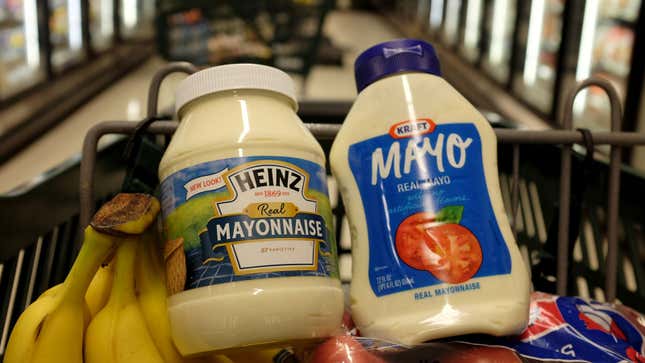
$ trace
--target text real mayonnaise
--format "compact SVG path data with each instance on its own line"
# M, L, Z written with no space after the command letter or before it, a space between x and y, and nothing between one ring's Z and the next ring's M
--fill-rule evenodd
M173 338L180 352L185 355L246 346L313 339L331 335L340 327L343 310L343 295L338 276L336 250L326 184L325 159L323 150L295 113L297 107L292 80L286 73L271 67L249 64L236 64L210 68L190 76L180 84L176 96L176 109L181 122L162 160L159 169L165 230L168 240L183 241L187 267L186 290L168 298L168 306Z
M439 63L432 45L416 40L396 40L374 46L360 55L355 64L356 80L359 93L333 145L330 158L333 173L338 179L350 226L352 241L353 270L351 288L352 315L362 335L407 344L415 344L431 339L471 333L502 335L520 332L527 325L529 304L529 276L514 239L503 207L498 177L495 133L483 116L440 76Z

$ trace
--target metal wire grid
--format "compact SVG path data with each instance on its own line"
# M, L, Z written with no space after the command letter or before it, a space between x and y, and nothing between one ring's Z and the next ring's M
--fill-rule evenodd
M619 255L618 249L620 168L621 147L645 145L645 133L619 132L621 114L619 101L615 91L609 83L601 79L590 79L581 83L568 97L568 102L562 117L564 130L526 131L495 129L499 143L512 144L512 173L499 175L506 209L510 212L514 232L524 234L541 242L545 237L545 219L535 183L520 178L520 145L536 144L541 145L561 145L560 192L558 244L557 291L560 295L566 294L569 269L568 260L569 201L571 185L571 145L584 142L582 134L571 129L571 108L575 95L581 90L590 86L599 86L607 92L612 106L612 132L592 132L595 145L611 145L606 212L589 213L583 223L583 230L573 250L573 260L580 263L603 268L602 256L606 255L604 266L605 278L604 289L594 288L594 298L615 301ZM79 185L80 189L80 204L79 217L54 227L50 232L38 238L30 247L21 250L15 258L0 265L0 290L3 294L0 304L0 330L0 357L4 351L10 330L20 313L32 300L49 287L63 280L72 263L73 242L78 239L80 227L87 225L93 212L98 205L94 195L94 174L96 163L98 141L103 135L110 134L132 135L137 129L137 124L127 121L114 121L98 124L89 131L84 141ZM166 76L175 72L194 73L197 69L189 63L172 63L161 69L154 76L149 88L147 113L149 117L157 117L157 105L160 86ZM343 212L336 187L330 198L338 200L336 228L341 252L341 271L350 259L349 251L350 245L347 222L343 220ZM620 279L632 290L645 285L645 278L629 258L637 256L622 256L620 261L623 268ZM334 124L307 124L318 140L333 140L340 127ZM152 134L172 135L179 123L173 121L155 121L145 131ZM581 295L590 294L583 276L576 276L576 290ZM607 232L605 237L597 227L601 216L607 223ZM522 254L528 262L531 258L530 247L521 247ZM345 273L344 280L350 279L352 274Z

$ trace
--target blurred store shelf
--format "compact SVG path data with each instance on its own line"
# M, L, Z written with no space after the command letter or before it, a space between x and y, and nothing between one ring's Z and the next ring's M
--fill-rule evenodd
M328 15L323 28L323 34L330 39L334 46L342 50L343 54L341 67L317 65L313 67L305 82L303 98L310 100L353 100L356 95L354 76L354 60L365 48L378 43L401 37L401 33L382 17L372 13L353 11L333 11Z
M134 71L107 88L29 146L12 157L0 166L0 193L6 193L17 188L22 188L41 179L43 173L53 170L67 161L78 159L84 136L88 129L99 122L107 120L128 120L137 121L144 117L147 89L148 84L154 72L165 62L156 56ZM346 110L348 102L352 101L356 94L353 78L353 60L360 51L373 44L400 36L383 18L375 14L356 12L331 12L327 18L324 29L326 35L345 52L342 67L326 66L314 66L306 80L296 74L294 77L300 99L310 101L309 108L332 108L338 110ZM160 109L168 109L172 107L174 87L183 76L177 75L165 83L162 89ZM101 145L106 145L114 141L114 137L108 137L101 140ZM331 106L329 102L339 103Z
M140 67L101 92L29 146L16 154L0 166L0 193L6 193L17 188L22 189L42 178L43 173L50 172L66 162L77 160L86 131L96 123L107 120L126 120L137 121L144 117L147 87L152 75L165 61L157 57L153 57ZM334 113L345 112L356 95L353 71L353 61L361 51L374 44L403 36L399 29L384 17L374 13L351 11L333 11L327 16L323 31L334 46L343 51L341 66L315 65L305 79L299 75L294 75L302 107L321 115L325 115L324 109ZM514 121L513 127L538 129L549 127L545 122L521 106L510 96L488 79L465 65L463 61L438 46L445 77L487 115L492 122ZM165 83L162 89L160 108L172 108L173 92L177 83L183 76L177 75ZM104 146L114 141L114 137L105 137L100 144ZM307 121L330 122L325 119Z

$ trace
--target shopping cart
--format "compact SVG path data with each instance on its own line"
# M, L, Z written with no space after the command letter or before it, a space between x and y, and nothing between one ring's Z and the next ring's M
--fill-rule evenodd
M581 83L569 96L566 110L570 110L576 93L587 86L603 87L612 102L612 132L590 132L571 130L571 114L565 110L562 130L534 131L496 129L499 145L500 180L506 209L509 213L523 256L532 268L534 282L542 288L551 289L561 295L579 295L605 301L619 300L641 311L645 311L645 275L642 262L645 257L645 210L642 206L645 178L620 165L622 148L645 144L645 134L620 132L620 106L614 89L604 80L591 79ZM156 160L140 148L146 135L172 135L178 123L157 114L157 101L161 84L166 76L174 72L193 73L197 69L189 63L171 63L157 73L150 84L147 110L148 118L142 123L123 121L104 122L93 127L86 136L79 169L67 166L50 175L48 181L24 192L17 192L0 198L0 229L6 233L0 248L0 358L4 352L11 329L21 312L41 293L64 279L80 246L81 227L86 225L97 206L118 191L124 178L137 180L142 185L153 185L157 166L147 163L126 167L119 155L125 149L131 160ZM336 233L340 246L341 278L345 284L351 280L351 243L341 201L332 178L330 196L336 219ZM327 151L340 126L336 124L307 124ZM573 144L585 145L592 151L594 145L612 145L609 161L596 161L573 150ZM101 150L97 150L99 138L109 134L126 135L130 137ZM78 185L80 194L73 191Z

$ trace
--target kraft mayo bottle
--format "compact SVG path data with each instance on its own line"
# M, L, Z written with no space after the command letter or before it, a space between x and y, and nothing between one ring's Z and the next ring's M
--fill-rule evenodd
M343 295L338 276L336 251L326 184L325 157L323 150L295 113L297 106L292 80L286 73L271 67L248 64L237 64L210 68L190 76L179 85L176 96L176 109L181 122L160 164L164 224L168 240L183 242L187 267L186 290L169 297L168 306L173 338L180 352L184 355L278 342L308 340L332 335L340 327L343 310Z
M416 40L397 40L375 45L360 55L354 64L359 94L333 144L330 159L333 173L338 179L350 226L352 241L353 274L350 292L352 315L362 334L405 344L415 344L431 339L471 333L502 335L520 332L527 325L529 304L529 276L514 239L503 207L498 178L495 134L485 118L441 77L438 60L431 44Z

